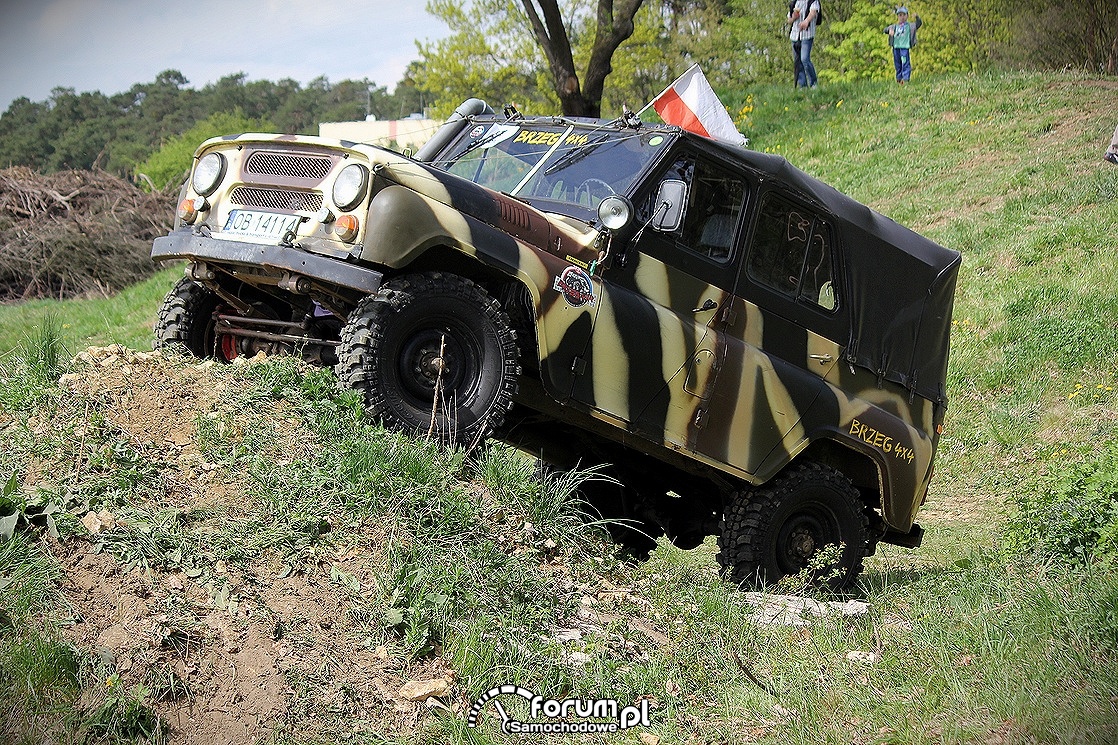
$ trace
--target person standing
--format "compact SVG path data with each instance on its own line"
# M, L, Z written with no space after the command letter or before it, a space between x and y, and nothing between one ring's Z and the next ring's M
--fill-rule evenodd
M789 7L789 12L786 22L791 28L789 37L792 43L796 86L816 88L818 83L816 71L810 57L816 30L817 20L821 11L819 0L791 0Z
M897 84L905 84L910 80L911 72L911 49L916 43L916 33L923 23L917 14L911 24L908 19L908 9L904 5L896 9L898 19L896 23L887 27L884 32L889 35L893 53Z
M1103 157L1105 161L1118 165L1118 126L1116 128L1110 144Z

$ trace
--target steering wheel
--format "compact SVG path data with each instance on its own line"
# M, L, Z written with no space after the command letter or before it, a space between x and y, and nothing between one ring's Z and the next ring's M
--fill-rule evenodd
M606 197L615 193L612 187L606 182L599 178L591 177L583 181L576 189L574 195L574 202L580 204L586 204L592 208ZM584 192L586 196L584 203L582 197Z

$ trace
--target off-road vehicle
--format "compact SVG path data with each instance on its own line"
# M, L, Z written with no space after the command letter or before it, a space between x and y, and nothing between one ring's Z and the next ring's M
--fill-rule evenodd
M493 435L564 469L604 462L618 482L586 490L598 507L688 548L717 533L722 566L732 579L772 581L800 570L827 543L839 557L827 567L836 586L852 581L879 541L917 547L923 532L914 520L927 492L946 407L945 379L953 298L960 257L832 189L779 158L627 117L612 121L499 114L472 98L413 157L361 143L300 136L248 134L208 140L198 149L171 234L154 242L154 260L187 260L186 276L167 295L156 325L156 343L222 359L286 350L335 368L341 383L362 392L370 414L393 426L467 445Z

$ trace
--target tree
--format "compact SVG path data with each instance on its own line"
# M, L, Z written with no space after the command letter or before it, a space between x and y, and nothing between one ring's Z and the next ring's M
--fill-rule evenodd
M549 31L548 18L535 2L536 17L550 45L558 46L559 83L522 0L430 0L427 9L450 26L452 35L437 42L419 45L421 58L411 70L415 83L434 98L436 115L445 115L464 98L478 96L497 106L507 102L536 111L560 108L565 114L579 109L589 115L620 114L623 105L639 109L693 62L700 62L713 85L728 86L741 79L737 54L726 54L731 45L730 28L725 22L729 0L629 0L624 4L602 0L566 0L558 5L561 12ZM624 29L617 26L632 8L637 8ZM594 107L585 103L594 97L598 99ZM616 43L611 56L605 53Z
M749 79L743 75L742 55L732 39L727 0L652 0L645 3L636 16L634 33L613 57L614 71L603 99L613 111L620 111L623 103L636 109L649 102L673 80L694 63L699 64L715 89L739 86Z
M449 37L430 43L416 43L422 60L412 70L415 85L433 95L435 116L446 116L462 101L471 97L482 97L498 107L508 102L526 109L553 109L558 102L545 76L546 62L534 41L527 19L512 0L473 0L468 4L458 0L428 0L427 11L442 20L453 31Z
M729 17L726 22L730 33L729 41L737 62L739 83L771 83L783 80L792 81L791 51L787 28L784 24L786 5L774 3L769 0L731 0ZM830 5L827 10L828 18L832 11Z
M612 73L612 59L619 46L635 33L634 19L645 0L569 0L560 7L559 0L475 0L469 4L460 0L429 0L427 11L443 20L454 33L449 37L429 45L419 45L424 64L416 73L417 82L440 98L439 110L470 96L496 96L495 103L513 102L528 106L557 101L563 115L600 117L606 78ZM583 77L579 76L580 61L585 64Z
M147 178L154 189L162 190L172 183L182 183L188 175L195 151L202 142L212 137L229 134L258 131L265 132L273 130L272 122L247 117L237 108L232 111L220 111L197 123L184 133L168 139L159 150L149 156L144 162L137 165L135 170L138 179Z
M999 55L1011 62L1053 68L1073 67L1108 75L1118 75L1118 5L1112 0L1071 0L1058 4L1037 0L1022 0L1013 20L1014 37L1017 43L1001 51Z
M20 97L12 102L6 112L0 115L0 167L15 165L24 165L38 169L44 168L50 156L50 140L43 132L50 110L46 102L31 102L27 97Z
M612 72L611 60L618 47L634 33L634 17L645 0L620 0L615 4L614 0L597 0L595 33L583 85L578 79L570 36L556 0L521 0L521 4L530 21L533 32L548 61L553 81L553 85L565 115L600 117L605 78Z

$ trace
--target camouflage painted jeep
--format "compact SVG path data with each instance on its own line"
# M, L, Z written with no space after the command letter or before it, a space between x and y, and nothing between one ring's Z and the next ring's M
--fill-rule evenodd
M913 521L926 496L946 406L945 382L952 303L960 257L848 198L778 158L633 119L607 121L498 115L471 98L413 158L361 143L298 136L242 135L209 140L198 149L172 233L154 242L153 259L190 262L160 310L155 342L226 360L264 350L293 352L335 368L342 384L362 391L370 414L393 426L466 444L494 435L562 468L608 463L618 483L590 486L586 494L601 510L689 548L718 533L721 564L732 579L772 581L803 568L822 546L835 543L839 558L826 567L835 586L851 582L879 541L917 547L923 532Z

